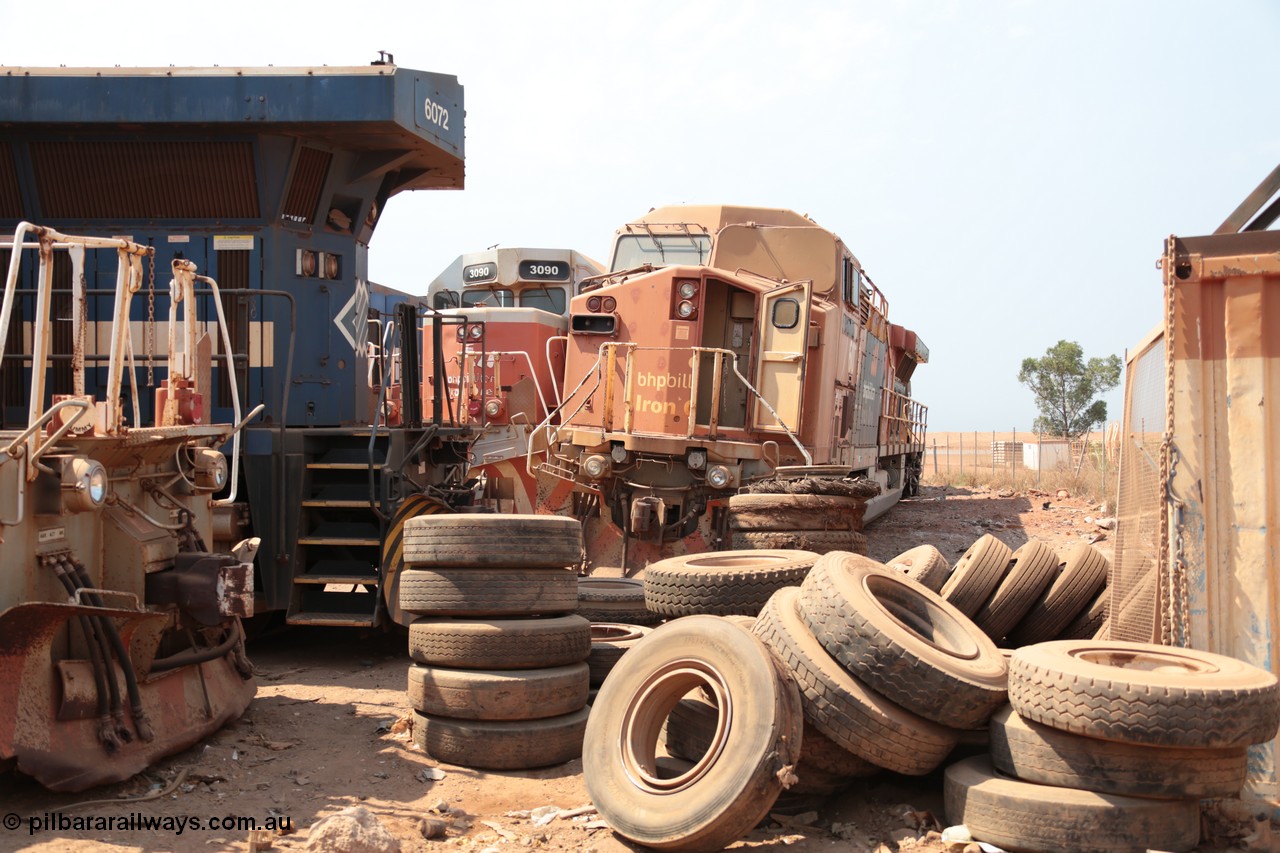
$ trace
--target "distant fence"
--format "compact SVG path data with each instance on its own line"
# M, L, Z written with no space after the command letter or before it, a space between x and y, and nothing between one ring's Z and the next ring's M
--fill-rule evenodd
M1036 483L1047 474L1056 480L1063 475L1080 476L1099 476L1105 493L1107 479L1113 478L1120 450L1119 424L1109 424L1107 428L1072 441L1033 432L968 431L931 433L926 442L924 474L949 479L961 474L979 478L1003 479L1004 474L1024 481L1032 477Z

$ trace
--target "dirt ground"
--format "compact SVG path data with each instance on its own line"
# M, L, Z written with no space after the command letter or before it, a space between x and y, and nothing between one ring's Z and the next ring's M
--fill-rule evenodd
M276 850L302 849L312 823L347 806L360 805L371 811L407 852L450 849L502 851L521 847L606 852L637 849L616 838L594 812L558 817L539 827L528 812L548 805L571 811L589 805L578 761L534 772L489 772L438 764L416 748L407 730L406 657L403 637L336 630L296 629L261 638L249 646L259 674L258 695L244 717L215 736L128 781L81 794L54 794L14 774L0 779L0 810L17 816L24 822L16 832L0 828L0 849L41 851L94 849L208 851L249 849L247 831L206 828L209 817L288 818L293 833L272 838ZM883 560L920 543L933 543L953 562L978 536L989 531L1013 547L1035 537L1059 548L1091 538L1110 556L1110 541L1091 518L1107 514L1100 507L1075 498L1023 493L997 493L931 487L867 527L871 556ZM829 799L787 808L799 814L768 823L737 844L734 849L941 851L944 845L927 830L943 827L941 773L918 779L882 774ZM141 815L200 818L203 826L182 831L28 831L27 818L60 814L68 818ZM424 817L438 817L446 827L446 837L427 840L419 829ZM162 796L139 803L127 799L160 792Z

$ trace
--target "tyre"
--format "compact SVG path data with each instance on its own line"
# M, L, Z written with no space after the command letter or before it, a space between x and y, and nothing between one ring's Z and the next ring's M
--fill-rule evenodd
M588 667L585 661L565 666L524 670L478 670L412 665L408 673L408 694L411 706L423 714L455 719L499 721L538 719L567 714L586 706L588 696Z
M939 592L951 573L951 566L935 546L926 544L908 550L889 560L885 565L890 569L901 573L935 592Z
M1106 623L1109 609L1110 588L1105 585L1088 607L1082 610L1072 622L1058 634L1057 639L1091 639L1100 638L1099 634Z
M1058 558L1056 552L1042 541L1030 540L1013 552L1007 573L990 598L973 616L974 622L990 637L998 643L1016 626L1040 597L1058 572Z
M587 792L602 817L624 838L649 847L690 851L718 851L750 830L770 811L798 759L802 726L799 692L762 643L739 626L722 619L693 616L659 626L619 663L599 691L598 704L588 723L583 751L583 777ZM700 689L715 695L722 720L710 749L684 774L664 780L658 770L657 756L663 725L681 698Z
M1105 556L1091 545L1082 542L1069 550L1060 565L1060 572L1041 597L1009 635L1010 645L1015 647L1029 645L1053 639L1080 613L1106 584L1109 564Z
M411 660L422 664L474 669L527 669L560 666L583 661L591 651L591 624L577 614L557 617L525 619L470 620L447 618L419 618L409 626L408 650Z
M731 531L730 546L735 550L770 549L797 549L823 554L833 551L844 551L862 554L867 553L868 543L865 534L851 530L835 530L821 531L791 530L757 531Z
M600 686L608 674L626 652L651 631L648 627L615 623L591 623L590 628L590 651L587 661L590 672L590 686L595 687Z
M755 616L773 592L785 586L800 584L819 555L811 552L788 550L710 552L671 558L654 563L646 568L644 583L646 606L651 611L668 617L704 614Z
M403 544L404 562L416 567L445 567L449 568L482 567L563 568L581 563L583 552L582 525L575 519L557 516L482 514L469 513L418 517L404 522Z
M985 534L970 546L957 562L940 592L941 596L968 617L975 614L995 589L1002 579L1012 557L1012 549L990 534Z
M936 594L862 556L832 554L820 559L802 585L798 604L803 619L822 646L848 670L877 692L920 716L957 729L972 729L983 725L994 710L1006 701L1006 662L993 642L970 620Z
M1199 802L1140 799L1030 783L996 775L986 757L977 756L949 766L944 775L944 799L947 821L966 826L974 838L1010 850L1031 853L1112 853L1149 850L1190 851L1196 847L1200 834Z
M578 577L578 614L592 622L650 625L660 621L661 617L648 611L645 605L643 581L631 578Z
M450 719L431 716L415 711L413 715L413 735L415 743L429 756L442 762L467 767L501 770L527 769L562 764L582 754L584 732L588 723L589 707L584 707L567 715L527 721L483 721Z
M851 675L821 647L801 618L798 608L799 589L787 588L776 593L765 606L753 630L796 678L802 695L805 721L845 750L881 768L908 775L926 774L943 761L956 744L956 732L911 713L876 693Z
M1273 740L1280 725L1280 685L1273 674L1235 659L1202 651L1119 641L1058 640L1016 649L1010 663L1010 703L1023 717L1046 726L1104 740L1159 746L1218 748L1242 746Z
M866 500L849 497L803 494L746 494L732 496L728 502L728 527L736 531L827 531L860 529Z
M1058 730L1023 719L1008 706L992 718L990 729L990 758L995 769L1024 781L1126 796L1174 799L1236 797L1244 785L1247 768L1246 747L1207 749L1143 746L1104 741Z
M504 616L557 615L573 613L577 604L576 574L566 569L459 569L441 568L432 570L412 568L401 573L400 602L403 611L419 615Z

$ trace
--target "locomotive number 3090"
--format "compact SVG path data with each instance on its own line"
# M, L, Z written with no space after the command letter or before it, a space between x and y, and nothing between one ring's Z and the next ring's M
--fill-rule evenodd
M445 130L449 130L449 113L447 109L429 99L424 99L424 106L425 118Z

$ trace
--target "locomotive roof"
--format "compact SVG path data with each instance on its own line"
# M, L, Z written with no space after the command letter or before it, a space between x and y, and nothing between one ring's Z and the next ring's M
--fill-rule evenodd
M699 224L714 234L727 225L751 223L769 226L796 226L819 227L815 222L807 217L787 209L729 205L671 205L656 208L634 220L632 224Z

